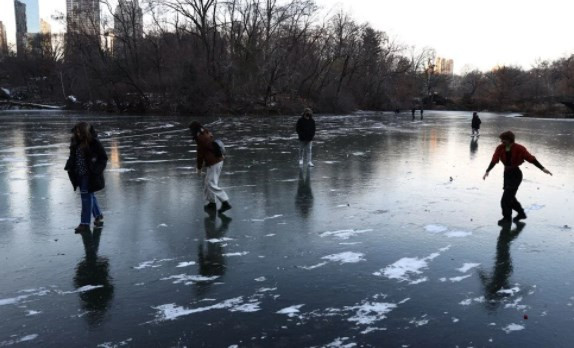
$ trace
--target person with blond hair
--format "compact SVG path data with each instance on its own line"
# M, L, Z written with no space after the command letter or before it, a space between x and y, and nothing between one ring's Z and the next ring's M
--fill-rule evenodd
M519 167L525 161L532 163L538 168L548 175L553 175L550 171L541 165L539 161L522 145L515 143L515 135L509 130L498 135L502 143L496 148L489 166L483 176L484 181L488 175L490 171L499 161L503 163L504 167L504 175L503 194L501 200L501 205L503 218L497 222L501 226L512 222L512 210L518 211L518 215L513 219L514 223L527 218L527 217L520 203L516 198L516 194L523 178L523 174Z

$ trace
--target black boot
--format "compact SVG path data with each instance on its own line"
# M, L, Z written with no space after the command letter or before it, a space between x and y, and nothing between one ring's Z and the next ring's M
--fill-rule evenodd
M509 218L504 217L498 221L498 225L501 226L506 226L511 224L512 222L513 221Z
M207 212L212 212L216 211L216 203L214 202L210 203L208 203L208 204L204 206L204 211Z
M222 213L232 208L232 206L228 203L230 202L226 201L224 202L223 202L219 210L219 213Z
M527 218L527 217L523 210L522 212L519 212L517 216L513 218L514 223L515 222L519 222L519 221Z

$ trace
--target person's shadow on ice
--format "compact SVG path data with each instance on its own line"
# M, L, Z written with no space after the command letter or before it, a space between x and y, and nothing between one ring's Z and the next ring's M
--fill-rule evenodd
M477 152L478 148L478 138L477 136L475 137L471 137L470 144L470 154L472 160L475 156Z
M482 283L484 290L485 306L490 310L496 310L502 301L509 296L509 293L501 290L510 289L509 278L513 271L513 267L510 252L510 248L512 241L516 239L522 231L526 224L522 222L518 222L513 230L509 225L503 226L498 238L495 262L492 273L489 277L483 270L479 270L479 277Z
M313 204L313 194L311 186L310 174L311 170L307 167L306 169L301 168L299 172L299 177L295 203L300 213L303 218L307 218L310 214Z
M95 286L99 287L92 290L82 291L78 292L81 302L81 306L83 310L87 312L85 318L90 326L99 326L103 321L105 314L110 307L114 292L114 287L112 283L112 279L109 274L109 260L105 257L98 256L98 252L102 230L101 228L94 228L93 232L85 231L81 233L83 243L85 251L85 258L77 264L74 280L74 286L78 289L88 286Z

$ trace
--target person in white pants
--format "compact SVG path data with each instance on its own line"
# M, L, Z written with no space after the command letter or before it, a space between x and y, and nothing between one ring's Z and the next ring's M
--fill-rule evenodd
M217 151L217 147L214 143L214 138L212 134L198 122L194 121L189 126L192 136L197 145L197 171L200 175L202 167L206 167L206 175L204 181L204 196L206 203L204 210L209 213L213 212L217 209L216 202L216 198L222 202L219 212L222 213L231 209L228 196L224 190L218 184L223 164L224 157L221 151Z

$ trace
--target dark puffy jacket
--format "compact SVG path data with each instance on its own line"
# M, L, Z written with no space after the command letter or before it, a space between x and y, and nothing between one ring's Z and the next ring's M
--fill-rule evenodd
M471 127L475 129L479 129L480 127L481 121L479 117L477 116L473 116L471 124Z
M296 126L296 130L300 141L312 141L314 137L315 133L315 122L312 117L306 118L302 115L297 122Z
M105 186L105 182L103 173L107 164L108 157L102 145L98 139L94 137L86 150L86 159L88 167L89 183L88 192L96 192L102 190ZM68 173L69 178L75 191L79 185L79 178L76 173L76 163L75 156L77 145L72 139L70 146L70 153L65 168Z

